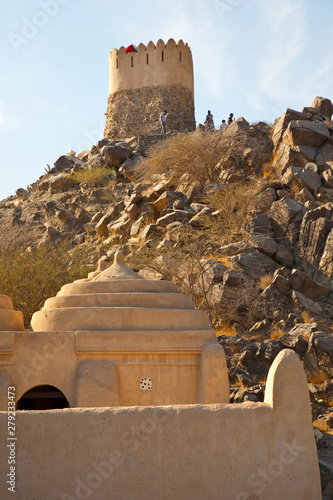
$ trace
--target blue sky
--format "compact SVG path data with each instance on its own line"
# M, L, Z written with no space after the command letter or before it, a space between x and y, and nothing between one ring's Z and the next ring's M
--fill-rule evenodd
M0 23L1 42L0 47L0 167L1 171L0 200L14 193L16 189L36 181L44 172L46 164L53 165L57 158L71 148L78 152L88 148L103 136L108 94L108 53L113 48L163 39L182 39L191 46L194 64L195 107L197 123L204 121L207 110L212 109L216 125L231 112L252 122L262 120L273 122L288 106L298 109L311 104L316 95L333 98L333 1L329 0L172 0L163 3L151 0L116 2L103 0L17 0L2 3Z

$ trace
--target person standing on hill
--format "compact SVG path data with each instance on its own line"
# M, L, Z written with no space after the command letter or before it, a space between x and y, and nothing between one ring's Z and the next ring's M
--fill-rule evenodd
M167 111L165 110L160 114L161 130L161 135L165 135L166 133L166 125Z
M230 113L229 117L228 118L228 125L230 125L234 120L233 115L234 117L233 113Z
M220 126L220 130L224 130L228 126L225 120L223 119L221 124Z
M215 130L214 122L213 120L213 116L210 110L209 109L206 117L205 124L205 125L208 130Z

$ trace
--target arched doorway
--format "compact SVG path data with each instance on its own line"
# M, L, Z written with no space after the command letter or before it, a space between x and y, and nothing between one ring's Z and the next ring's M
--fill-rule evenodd
M55 387L50 385L40 385L28 391L18 400L17 405L17 410L41 410L56 409L69 408L69 403L63 393Z

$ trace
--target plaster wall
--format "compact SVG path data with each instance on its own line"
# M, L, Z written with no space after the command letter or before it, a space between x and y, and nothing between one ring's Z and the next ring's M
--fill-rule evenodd
M0 383L3 387L0 396L0 409L4 410L7 406L7 385L15 386L17 401L29 390L39 385L51 385L63 392L71 407L89 407L151 405L165 404L229 402L229 390L227 368L223 349L217 342L212 329L182 331L177 330L169 331L123 331L23 332L0 332ZM141 388L141 379L151 379L151 389L146 391ZM218 366L219 383L216 384L215 375Z
M298 357L292 351L284 350L278 356L270 369L264 403L257 403L147 407L59 410L40 412L17 412L17 429L16 455L17 459L16 491L19 498L70 500L76 499L155 500L182 500L190 498L194 500L317 500L321 499L319 470L311 418L309 395L305 375ZM2 500L12 499L13 493L6 491L6 471L8 467L6 453L0 453L0 487ZM7 434L7 414L3 412L0 416L0 431L3 439Z

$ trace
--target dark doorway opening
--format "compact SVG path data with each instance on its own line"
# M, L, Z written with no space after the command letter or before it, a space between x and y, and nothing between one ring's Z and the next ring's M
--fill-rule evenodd
M17 410L41 410L56 409L69 408L69 403L63 393L54 386L46 385L42 385L34 388L26 392L19 400L17 404Z

